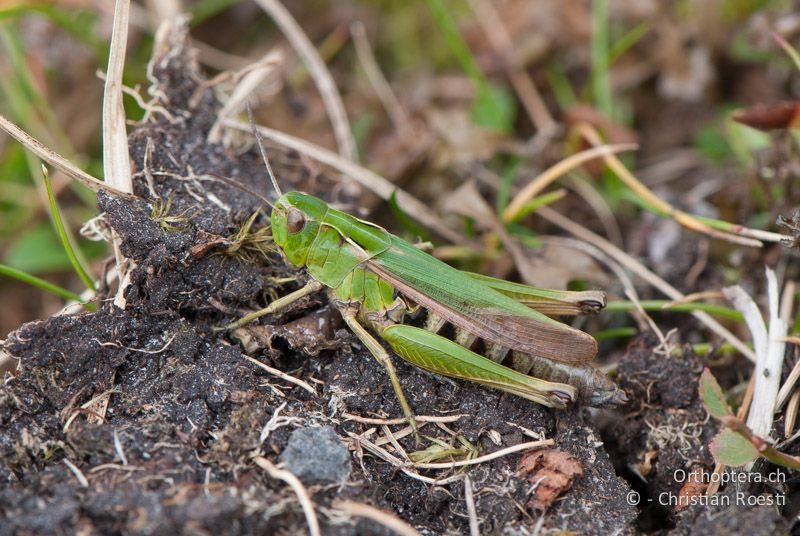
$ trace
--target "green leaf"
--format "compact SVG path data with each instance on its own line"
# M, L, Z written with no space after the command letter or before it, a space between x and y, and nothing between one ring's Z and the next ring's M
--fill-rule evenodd
M41 224L19 236L9 247L2 261L6 264L29 274L41 274L71 270L71 263L49 221ZM90 258L98 258L104 256L106 249L106 244L102 242L83 242L80 249Z
M736 432L728 428L724 428L712 441L709 447L716 462L722 464L733 467L741 466L751 462L758 457L758 451L747 438Z
M62 220L60 211L55 198L48 172L46 167L42 166L43 175L51 210L52 219L58 234L62 242L62 246L78 276L82 279L87 288L96 291L93 280L83 265L79 256L84 256L73 245Z
M70 270L71 265L69 260L49 222L46 222L23 234L11 245L6 253L4 262L26 273L38 274L56 271Z
M472 106L471 112L473 121L479 126L505 133L511 132L516 115L516 102L510 92L505 88L488 84L479 86L476 100Z
M708 368L705 368L700 378L699 387L699 393L705 407L709 414L718 419L727 415L732 415L732 412L726 401L724 393L716 380Z

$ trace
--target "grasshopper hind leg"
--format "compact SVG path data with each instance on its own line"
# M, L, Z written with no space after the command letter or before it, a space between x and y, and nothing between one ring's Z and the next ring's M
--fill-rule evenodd
M419 437L417 424L410 406L402 389L397 372L389 354L383 347L364 327L357 319L358 309L356 306L345 304L338 307L343 319L350 329L367 348L376 360L384 366L389 377L398 400L402 408L404 415L409 422L415 436Z
M578 397L576 390L572 385L548 381L522 374L476 353L455 342L424 329L402 324L386 326L381 333L382 338L387 341L395 352L406 361L431 372L454 378L475 382L519 396L549 407L564 408Z

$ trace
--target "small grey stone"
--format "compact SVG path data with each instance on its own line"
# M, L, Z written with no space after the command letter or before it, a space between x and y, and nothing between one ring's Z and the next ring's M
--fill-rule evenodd
M328 426L299 428L293 431L291 435L287 446L281 456L288 470L294 474L302 481L307 484L314 483L329 483L342 482L348 478L352 470L351 459L347 448L340 440L332 427Z

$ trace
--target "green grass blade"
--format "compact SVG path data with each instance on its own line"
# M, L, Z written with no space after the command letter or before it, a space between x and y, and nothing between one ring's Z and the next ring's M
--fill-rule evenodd
M53 192L49 174L46 167L42 166L46 188L54 223L59 236L65 251L72 265L76 272L83 281L87 288L96 291L93 280L88 274L78 259L74 248L73 248L65 229Z
M664 306L673 303L671 300L643 300L639 302L645 311L670 312L687 312L702 311L715 316L736 321L743 321L743 317L741 313L733 309L727 307L704 303L693 302L687 303L682 303L665 309ZM609 302L605 308L605 311L612 311L621 312L634 310L638 308L633 302L621 300Z
M592 9L591 63L592 67L591 84L594 101L598 109L608 117L613 118L613 109L609 69L610 65L608 27L608 0L595 0L591 1Z
M0 274L13 278L41 289L56 295L66 300L71 300L81 303L83 299L77 294L45 280L4 264L0 264ZM93 311L97 309L94 303L82 303L83 308Z
M420 238L423 242L433 240L429 232L402 209L396 199L396 191L389 196L388 204L394 216L402 226L416 238Z
M449 48L462 69L475 85L477 92L477 96L472 108L473 120L478 125L504 132L508 132L512 129L514 119L516 115L515 102L508 92L498 87L494 87L489 83L468 46L459 32L455 21L451 13L441 0L426 0L427 5Z
M611 46L609 53L609 60L611 66L626 52L644 37L649 32L651 27L648 22L642 22L629 31L625 34Z
M639 332L636 328L627 326L629 327L620 327L599 331L593 334L596 340L600 341L618 338L628 338L633 337Z

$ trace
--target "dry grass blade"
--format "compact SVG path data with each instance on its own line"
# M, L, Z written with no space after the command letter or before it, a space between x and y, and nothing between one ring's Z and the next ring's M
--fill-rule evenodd
M464 480L464 492L466 505L469 518L470 536L480 536L479 522L477 518L477 514L471 480L467 474Z
M625 151L637 150L638 145L630 143L614 145L603 145L586 150L563 159L540 174L515 196L504 212L502 217L506 221L512 221L528 202L554 181L576 167L591 160Z
M405 424L409 421L405 418L387 419L372 418L364 417L347 413L343 413L343 417L347 420L352 420L366 424L389 425L394 425ZM465 414L457 414L459 415L441 416L415 416L415 420L419 422L454 422L466 416Z
M406 475L414 479L430 485L443 485L463 479L464 474L458 474L442 479L437 479L423 476L414 471L410 470L405 463L384 449L362 436L351 432L346 433L356 442L357 448L364 447L370 452L398 469Z
M779 295L777 279L773 271L767 267L766 273L769 309L769 323L766 328L757 308L744 291L738 287L733 300L735 306L744 314L747 325L753 335L757 359L754 373L755 381L752 405L746 423L756 436L770 437L777 402L785 348L785 339L789 324L780 315ZM725 289L727 296L730 289Z
M381 71L370 46L363 23L358 21L351 24L350 29L353 39L357 56L369 80L388 115L397 129L401 137L407 140L413 139L414 131L411 125L410 119L395 95L391 87Z
M64 157L48 148L6 118L0 114L0 128L19 142L38 157L47 162L70 178L83 184L95 192L104 191L109 194L129 198L133 196L88 174L77 167Z
M511 446L486 455L471 459L450 462L434 463L412 463L413 467L420 469L448 469L472 465L476 465L502 457L511 454L522 451L536 449L556 444L552 439L541 440L523 443Z
M784 437L789 438L794 430L797 418L798 410L800 406L800 391L795 391L789 400L785 414Z
M119 190L128 193L133 192L130 157L127 138L126 119L123 103L123 76L128 29L130 6L130 0L116 0L115 7L108 65L105 81L102 113L103 161L104 177L107 182ZM124 292L129 283L130 271L133 267L128 259L122 254L119 239L115 236L112 238L117 270L120 275L119 284L113 302L119 308L124 310L126 303Z
M664 305L661 309L667 310L674 307L685 304L690 303L712 299L716 299L725 298L724 292L719 291L702 291L685 295L683 298L676 300Z
M246 72L242 76L228 99L218 113L217 118L208 135L208 143L216 143L220 141L220 135L221 123L223 119L228 119L243 110L250 95L271 75L277 72L275 68L283 62L283 53L279 50L272 50L252 65L245 68Z
M800 360L794 366L779 392L776 404L776 409L782 408L789 396L795 389L797 383L800 378ZM787 342L795 344L800 344L800 342L793 337L787 337Z
M81 470L73 463L68 459L64 457L63 462L76 478L81 486L85 488L89 488L89 483L87 479Z
M613 244L624 247L623 233L617 220L614 212L605 198L588 178L574 173L563 178L562 184L570 189L578 196L593 210L599 221L605 234Z
M130 0L117 0L115 4L113 27L109 53L109 60L104 89L103 108L103 164L105 180L119 190L130 194L133 190L132 185L131 166L128 145L125 114L123 100L122 78L123 74L127 41Z
M313 395L316 396L317 394L313 387L304 381L287 374L277 369L271 367L249 356L242 354L244 358L269 373L295 385L299 386Z
M656 288L673 300L683 299L684 295L671 285L648 269L638 261L605 239L548 207L540 207L536 214L581 239L596 246L648 283ZM709 315L701 311L694 311L690 313L712 331L722 337L729 342L746 357L755 363L755 353L737 337Z
M379 175L330 151L301 139L267 127L258 126L258 131L264 138L297 151L333 168L367 188L384 200L389 200L393 193L397 194L396 199L401 208L414 219L443 237L457 244L468 244L469 242L462 234L450 229L424 204ZM224 120L224 125L241 131L250 132L250 125L236 120Z
M295 475L288 471L279 469L271 462L267 459L261 456L254 457L254 462L268 473L270 477L284 481L290 486L296 495L305 515L309 530L310 536L318 536L321 534L318 520L311 501L307 491L301 482Z
M485 33L491 46L502 59L504 67L513 87L531 120L540 132L551 133L556 130L557 124L548 110L536 87L528 74L513 61L514 45L509 33L492 2L485 0L469 0L470 5Z
M402 536L421 536L418 531L401 519L392 513L382 510L366 504L343 500L336 500L331 504L334 508L351 517L359 517L371 520Z
M635 177L619 159L614 154L606 154L604 158L606 165L636 194L659 211L669 215L678 223L692 230L703 233L709 236L741 245L753 247L763 247L761 240L779 242L790 237L775 233L738 226L731 226L736 232L725 232L711 227L689 214L677 209L660 198L651 190ZM595 128L587 123L578 123L574 128L587 142L596 147L603 144L599 134Z
M305 33L286 8L277 0L256 0L257 4L274 20L308 68L311 75L320 93L332 124L340 154L349 161L357 161L357 151L355 141L340 94L329 71Z

